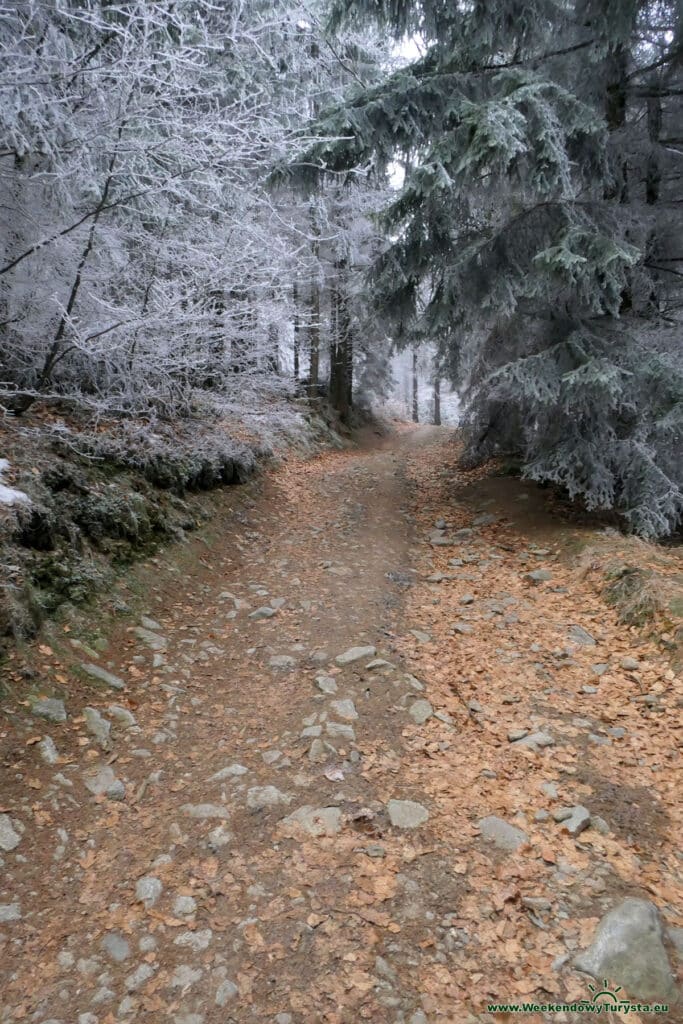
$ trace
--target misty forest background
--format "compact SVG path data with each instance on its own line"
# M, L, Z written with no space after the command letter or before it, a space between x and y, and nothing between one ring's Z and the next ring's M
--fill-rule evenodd
M431 422L460 420L469 466L498 454L517 459L528 477L558 485L591 509L616 509L625 527L653 540L676 533L683 513L682 175L683 13L680 3L633 0L360 0L340 3L77 0L0 4L0 403L7 417L26 423L39 405L53 403L96 425L120 420L151 436L169 424L242 422L275 431L293 402L328 402L343 422L372 405Z

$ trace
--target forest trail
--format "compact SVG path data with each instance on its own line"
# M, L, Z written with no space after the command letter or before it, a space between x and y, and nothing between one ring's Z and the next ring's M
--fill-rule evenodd
M66 721L58 703L34 702L33 713L3 701L0 750L5 768L0 823L4 868L0 898L0 1021L47 1024L222 1024L263 1020L284 1024L486 1022L488 1001L587 999L589 977L572 969L571 958L589 945L602 914L629 895L653 900L671 927L681 903L674 743L681 687L659 649L622 628L583 576L559 557L553 525L533 519L530 485L458 474L451 431L419 427L305 463L286 462L237 501L230 533L169 550L137 572L146 614L106 625L106 644L81 654L102 676L101 689L72 674L57 643L38 648L36 694L64 702ZM571 1019L528 1012L525 1021ZM664 940L668 957L679 931ZM672 993L665 969L660 984Z

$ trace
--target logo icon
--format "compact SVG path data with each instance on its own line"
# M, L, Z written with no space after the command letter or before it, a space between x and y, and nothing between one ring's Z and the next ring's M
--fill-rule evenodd
M603 979L603 988L598 990L592 983L588 985L593 1004L600 1004L612 1007L617 1007L622 1001L617 994L622 991L621 985L613 988L608 988L608 979Z

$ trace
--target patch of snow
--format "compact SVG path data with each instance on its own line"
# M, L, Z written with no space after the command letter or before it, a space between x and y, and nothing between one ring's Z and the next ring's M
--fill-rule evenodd
M8 459L0 458L0 505L6 505L11 506L17 504L30 504L30 497L24 492L6 485L2 481L3 474L11 467Z

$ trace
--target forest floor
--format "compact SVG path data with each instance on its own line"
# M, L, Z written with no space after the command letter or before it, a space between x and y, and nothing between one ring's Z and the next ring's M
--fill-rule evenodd
M680 684L659 636L621 625L593 583L590 564L576 557L592 530L548 513L545 491L511 478L459 472L450 430L408 428L307 462L290 459L258 481L225 492L223 513L198 535L133 569L97 615L61 623L10 661L0 724L0 849L4 862L0 900L0 1021L46 1024L224 1024L254 1021L330 1024L572 1020L572 1013L489 1016L487 1003L588 999L590 978L572 965L605 913L631 895L654 902L663 916L665 954L674 965L681 934L680 783ZM656 1015L623 1014L627 1020L680 1020L675 1009ZM665 963L661 984L673 999Z

